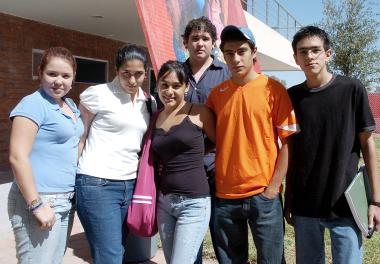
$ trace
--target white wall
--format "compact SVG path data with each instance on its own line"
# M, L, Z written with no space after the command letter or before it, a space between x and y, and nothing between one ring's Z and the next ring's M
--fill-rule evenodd
M293 53L290 41L274 30L244 10L246 19L248 26L254 34L258 51L258 55L260 66L262 71L299 71L300 69L296 64L293 58Z

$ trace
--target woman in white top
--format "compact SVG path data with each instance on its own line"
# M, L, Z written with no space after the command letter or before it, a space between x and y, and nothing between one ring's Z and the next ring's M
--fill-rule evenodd
M123 225L134 188L142 139L147 129L150 117L147 101L152 99L146 97L141 87L146 75L147 56L144 50L134 45L130 45L119 50L116 59L116 65L117 75L113 81L109 83L89 87L80 96L80 108L85 128L85 137L81 139L80 152L83 148L79 162L76 181L77 211L89 242L94 263L115 263L119 264L123 261L125 234Z

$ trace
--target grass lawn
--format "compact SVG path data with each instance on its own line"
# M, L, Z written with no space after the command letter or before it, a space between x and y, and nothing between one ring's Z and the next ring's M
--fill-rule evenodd
M364 239L364 253L363 264L375 264L379 263L380 249L380 236L379 232L375 232L374 236L370 239ZM295 253L294 232L292 227L286 224L285 245L285 254L287 263L295 263ZM206 236L204 246L204 251L203 253L205 258L215 258L213 251L210 237L209 232ZM331 258L329 235L326 231L326 254L328 259L328 263L332 263ZM377 154L379 171L380 173L380 135L376 135L375 137ZM250 236L250 259L251 263L255 263L256 253L254 247L252 243L252 239Z

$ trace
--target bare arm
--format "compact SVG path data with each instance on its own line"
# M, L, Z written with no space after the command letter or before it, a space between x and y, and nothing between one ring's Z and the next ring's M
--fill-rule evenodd
M289 150L288 145L288 138L287 140L286 138L282 140L282 146L279 153L276 163L275 170L271 181L263 193L264 196L271 199L275 198L278 194L279 193L279 189L286 174L287 173L288 165Z
M291 212L291 206L293 198L293 194L294 176L291 167L294 166L294 159L293 161L294 154L293 156L294 150L294 141L292 136L288 140L288 144L289 154L288 163L289 165L286 176L285 194L284 209L284 216L288 224L292 225L293 226L294 225Z
M93 114L88 110L81 104L79 106L80 113L81 111L81 116L84 126L84 132L80 140L78 148L78 160L82 153L89 131L90 126L95 116L95 114Z
M213 113L208 107L204 105L200 105L200 121L202 125L202 127L208 138L209 139L213 142L215 142L216 135L215 134L215 117Z
M37 191L32 173L32 167L29 158L30 153L38 130L38 126L31 120L27 118L19 116L16 116L13 120L11 129L10 142L10 146L9 159L13 172L15 178L19 188L24 197L27 204L29 204L39 196Z
M34 180L31 163L29 157L38 129L37 124L25 117L17 116L13 119L10 138L10 148L9 159L16 182L27 204L30 205L32 201L38 198L39 196ZM55 223L55 214L48 204L44 204L34 212L33 212L35 216L40 223L42 228L49 228Z
M363 132L359 134L359 138L363 157L369 177L369 181L371 186L372 196L372 201L380 202L380 180L377 169L377 163L375 143L371 132ZM380 230L380 208L376 206L370 205L368 214L369 220L369 227L375 227L376 230Z
M206 139L205 137L205 154L206 154L215 148L215 118L213 113L207 106L199 104L194 104L192 114L193 115L189 116L192 122L198 126L202 128L202 130L206 133L207 137Z

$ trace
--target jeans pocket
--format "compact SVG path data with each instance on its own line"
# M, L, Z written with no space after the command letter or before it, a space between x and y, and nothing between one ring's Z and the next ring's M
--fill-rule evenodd
M40 196L44 203L48 203L51 208L53 209L56 214L65 213L69 212L70 211L72 207L72 203L70 198L66 197L59 197L59 194L55 195L48 195L40 194Z
M101 187L106 185L108 181L107 179L90 176L80 174L76 177L78 177L77 182L78 185L82 187Z
M182 204L182 214L190 219L192 219L191 221L197 220L199 221L208 215L208 211L210 211L210 200L209 196L204 198L189 198L183 201Z
M280 194L276 195L276 197L272 199L265 197L262 193L255 196L254 197L254 204L261 214L268 216L275 214L282 213L282 208L280 200Z
M206 198L189 198L184 201L183 202L184 207L189 208L196 210L201 210L207 207L208 201L208 199Z
M258 194L258 196L261 200L269 202L273 202L278 198L279 194L278 194L273 198L269 198L263 195L263 193L259 193L261 194Z
M53 199L52 195L49 195L41 194L39 195L41 199L44 204L49 204L51 208L52 207L54 206L54 197Z

